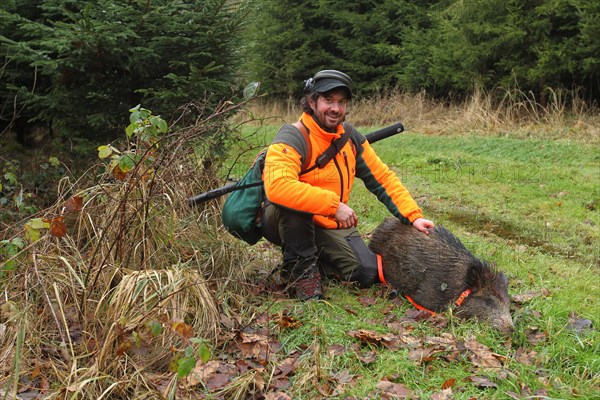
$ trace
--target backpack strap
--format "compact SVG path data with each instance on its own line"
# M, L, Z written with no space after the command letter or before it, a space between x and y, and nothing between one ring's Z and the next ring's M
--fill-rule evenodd
M345 132L338 139L334 140L326 150L321 154L317 158L314 165L307 169L302 171L301 174L309 172L317 168L322 168L333 159L346 144L350 138L350 129L347 129L346 125L344 125Z
M352 129L351 125L344 123L345 133L331 143L329 147L321 154L317 158L316 162L312 167L310 164L312 157L312 146L310 138L310 133L307 127L301 121L297 121L291 125L283 126L287 129L281 129L272 143L285 143L291 146L302 155L302 163L300 176L317 168L323 168L344 146L350 138ZM301 135L297 135L299 131Z
M303 137L305 141L307 147L305 156L304 156L300 174L304 174L308 170L312 157L312 145L309 137L310 133L308 129L302 121L298 121L292 124L294 126L299 130Z

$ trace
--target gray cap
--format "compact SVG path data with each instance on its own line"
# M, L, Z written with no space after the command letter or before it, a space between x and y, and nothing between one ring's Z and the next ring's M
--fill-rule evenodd
M345 88L348 94L348 98L352 98L352 90L353 82L349 76L337 70L323 70L316 73L314 77L306 81L305 92L314 92L321 93L329 91L336 88Z

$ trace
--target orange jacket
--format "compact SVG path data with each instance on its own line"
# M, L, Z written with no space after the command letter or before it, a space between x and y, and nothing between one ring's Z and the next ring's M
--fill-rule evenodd
M344 126L350 130L351 138L336 156L322 169L315 169L308 173L300 175L303 158L307 153L307 147L303 136L294 125L285 125L281 128L266 154L263 178L266 195L270 202L283 207L313 214L315 223L324 228L335 229L341 227L334 217L341 201L347 204L354 181L355 176L363 180L367 188L397 217L411 222L422 216L422 212L394 172L389 169L379 158L364 137L357 130L347 123L339 125L336 133L329 133L320 128L311 116L305 113L299 119L308 129L312 148L309 166L315 165L315 159L328 148L332 141L344 133Z

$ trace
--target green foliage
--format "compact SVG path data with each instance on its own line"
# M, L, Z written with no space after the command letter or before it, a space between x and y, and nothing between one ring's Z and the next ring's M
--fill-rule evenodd
M17 162L13 160L6 160L1 164L3 168L3 173L0 177L0 206L2 206L2 211L0 211L0 220L5 221L11 220L15 214L24 216L32 214L38 210L30 201L34 196L33 193L26 191L19 180L18 173L19 166Z
M189 340L190 344L185 348L184 353L177 361L177 374L178 378L183 378L187 376L192 372L198 361L205 363L210 359L211 353L210 349L206 340L198 338L190 338Z
M349 72L355 81L357 90L368 94L396 83L397 60L402 52L402 36L405 23L416 23L422 19L420 6L409 1L398 1L380 0L367 2L355 1L330 1L291 3L279 0L269 0L256 12L257 16L253 21L251 51L248 57L252 77L261 81L268 93L279 96L299 95L302 90L302 82L320 69L333 68Z
M40 239L41 231L50 227L50 223L45 221L40 218L35 218L28 221L25 225L25 238L31 242L35 242Z
M0 241L0 278L4 277L7 272L14 270L17 265L17 261L13 258L25 247L25 243L20 237L16 237L11 239L7 239Z
M424 88L439 96L444 96L450 93L469 94L476 84L489 89L498 86L509 88L516 86L525 91L531 90L543 101L547 88L584 88L586 95L597 99L600 88L600 76L597 68L593 71L587 67L599 63L597 43L589 41L589 32L600 31L600 8L597 3L586 0L539 0L527 2L494 0L489 1L453 2L444 7L435 6L430 13L432 26L409 32L406 44L407 53L403 57L408 68L401 74L401 81L412 90Z
M171 116L179 106L192 101L204 101L209 113L225 97L230 97L236 84L238 36L245 14L243 3L233 3L223 0L200 0L177 2L167 0L119 2L103 0L85 2L70 0L29 1L16 0L3 6L0 30L0 49L6 56L3 81L7 83L0 88L1 120L10 120L15 113L21 118L49 122L59 133L94 138L113 138L121 125L121 117L130 104L145 103L162 115Z
M144 168L142 175L148 176L152 171L155 160L155 153L162 135L166 134L168 130L167 122L159 116L152 115L152 111L138 105L130 110L130 123L125 130L126 136L130 139L135 139L136 143L132 148L122 152L111 145L103 145L98 147L98 155L100 159L110 158L110 162L108 168L117 179L124 179L125 175L132 170L139 164L143 164Z
M302 82L320 68L334 68L343 70L352 76L361 95L372 95L385 88L396 86L415 92L426 90L437 97L464 96L471 93L476 86L491 89L499 86L509 89L517 87L525 91L531 90L543 102L549 88L581 88L584 95L597 100L600 95L600 49L597 38L600 33L600 4L591 0L539 0L527 2L498 0L486 1L398 1L382 0L367 2L328 1L292 3L278 0L267 0L255 19L249 63L253 78L262 81L268 93L279 96L291 96L301 94Z

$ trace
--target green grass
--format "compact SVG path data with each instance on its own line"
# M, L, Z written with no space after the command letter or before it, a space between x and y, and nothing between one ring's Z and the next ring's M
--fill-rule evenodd
M600 397L600 336L596 328L600 325L600 262L600 155L597 145L587 143L485 136L428 136L407 132L373 145L380 157L395 170L422 207L427 217L452 230L475 255L494 263L509 276L509 292L513 296L533 291L533 299L512 306L517 331L508 340L486 326L449 317L446 325L440 327L430 322L399 323L410 306L394 303L381 296L380 289L374 288L361 292L336 283L327 283L325 302L300 303L294 300L276 300L267 294L264 301L270 313L286 312L303 323L300 327L284 331L278 337L286 353L297 349L310 356L315 339L321 344L319 361L328 377L345 370L353 376L353 383L339 386L343 395L377 399L382 393L374 386L384 378L406 386L422 399L441 392L443 383L453 379L450 389L455 399L524 397L537 395L555 399ZM398 334L399 325L409 330L410 335L422 345L425 338L451 334L459 342L472 337L504 358L502 369L486 370L475 366L464 353L449 361L438 355L428 362L420 363L409 358L410 345L394 350L383 347L360 346L347 332L364 329L384 334ZM367 236L389 213L358 181L349 204L359 213L361 232ZM297 384L301 380L297 375L286 392L294 398L313 398L318 394L314 386ZM594 328L578 334L567 327L570 317L591 320ZM495 387L482 388L471 381L474 376L486 377ZM368 363L361 361L361 354L371 348L377 351L375 361ZM332 344L342 345L345 350L333 357L326 350ZM359 301L360 295L378 298L374 305L364 306ZM277 128L267 129L263 139L266 144Z

